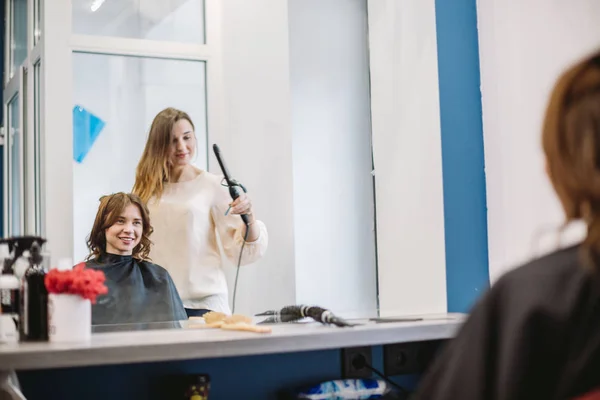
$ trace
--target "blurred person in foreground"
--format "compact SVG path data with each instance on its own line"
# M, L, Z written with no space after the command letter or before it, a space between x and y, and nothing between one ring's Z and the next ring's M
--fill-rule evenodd
M546 112L542 135L542 145L545 156L547 173L564 211L566 224L582 220L587 226L587 235L578 245L559 250L506 273L478 302L456 338L449 342L424 376L413 398L427 400L463 399L468 400L575 399L600 399L600 276L600 52L570 67L555 83Z

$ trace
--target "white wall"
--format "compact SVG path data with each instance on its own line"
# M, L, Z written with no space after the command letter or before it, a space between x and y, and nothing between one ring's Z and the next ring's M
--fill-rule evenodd
M557 228L563 221L560 206L545 175L540 136L542 122L548 96L553 84L562 70L588 53L600 47L600 25L598 21L600 2L589 0L562 1L558 0L478 0L478 14L487 194L490 277L493 282L504 272L536 255L555 249ZM581 230L576 227L564 237L563 243L567 244L580 237Z
M223 70L225 105L224 132L210 132L210 144L219 143L231 174L246 186L253 201L256 215L267 224L269 232L269 249L264 259L254 265L244 267L240 273L236 312L245 313L258 312L295 303L293 207L292 144L290 106L290 77L288 27L288 2L280 0L228 0L222 2L222 34ZM228 268L227 272L231 289L233 281L234 268ZM217 165L214 172L220 173Z
M348 315L374 314L377 308L377 290L375 252L373 183L372 175L367 8L367 0L289 0L289 15L293 161L296 299L298 303L318 304Z
M45 249L50 252L53 261L72 256L73 230L69 228L73 226L72 181L71 167L72 159L72 67L70 61L69 43L71 20L71 10L62 3L58 4L42 1L43 9L53 11L43 13L42 32L44 43L42 54L42 102L41 106L42 146L41 173L43 177L42 193L45 237L48 241Z
M434 0L370 0L369 5L372 113L374 156L376 181L377 233L380 308L383 314L441 313L447 311L446 298L445 250L442 170L435 8Z

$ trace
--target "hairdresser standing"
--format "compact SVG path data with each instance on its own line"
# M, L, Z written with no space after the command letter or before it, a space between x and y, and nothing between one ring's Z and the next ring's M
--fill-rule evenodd
M151 260L169 271L183 300L188 316L200 316L210 310L230 314L227 283L222 268L222 262L219 241L226 257L237 266L246 233L246 227L239 215L247 214L249 218L248 230L240 265L254 263L263 256L267 249L268 237L266 226L255 218L249 197L244 193L233 203L226 187L221 184L221 178L209 172L200 170L191 164L196 151L196 139L192 120L185 112L172 108L167 108L155 116L143 154L138 164L133 192L147 202L154 231L153 236L154 245L150 254Z

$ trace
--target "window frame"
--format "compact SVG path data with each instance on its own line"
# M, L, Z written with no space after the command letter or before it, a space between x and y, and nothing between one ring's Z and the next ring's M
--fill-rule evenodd
M34 115L35 111L33 102L34 82L33 65L40 63L43 46L42 40L38 40L34 47L33 40L33 5L35 0L27 0L27 34L26 38L27 54L26 58L11 76L12 57L11 46L5 46L5 65L3 102L4 118L4 125L2 133L2 139L4 159L3 168L4 186L3 190L4 208L4 232L5 236L13 235L12 224L12 191L15 184L12 179L11 163L12 161L10 129L8 125L10 118L8 114L8 105L15 95L19 95L19 119L18 123L21 147L19 156L21 168L19 180L17 184L20 195L21 208L19 225L21 234L44 234L35 227L41 226L38 220L42 216L35 213L36 172L34 168L27 168L26 166L35 165L34 160L41 158L41 149L37 150L32 146L33 142ZM5 5L6 17L5 31L6 43L13 43L13 29L12 11L14 7L14 0L8 0ZM42 182L38 175L37 182ZM38 204L41 209L43 204Z
M221 50L221 7L220 0L204 0L204 15L205 37L204 44L197 44L180 42L121 37L77 34L71 33L70 38L71 57L68 61L72 64L72 57L74 53L83 53L177 60L198 61L205 62L205 71L206 93L202 94L206 97L207 133L207 142L219 141L223 130L222 112L223 108L223 91ZM218 167L214 158L207 154L208 171ZM68 5L70 13L73 0L63 0Z
M23 179L24 175L23 166L24 164L23 113L23 66L15 72L10 86L4 93L4 112L6 124L4 128L5 134L4 147L4 178L5 186L11 190L4 190L4 206L5 210L4 225L4 231L8 237L13 235L13 201L12 192L15 187L12 171L13 161L12 144L13 146L14 136L11 132L12 116L9 106L17 96L17 106L19 107L17 119L18 133L20 144L19 158L18 162L20 166L19 179L16 183L16 187L19 192L19 198L23 200L24 188L24 184ZM24 233L24 209L21 205L19 217L19 232Z
M42 150L40 155L42 174L42 224L45 228L43 233L52 249L53 257L73 257L74 245L72 232L65 232L64 226L74 226L73 205L73 161L71 155L68 160L66 146L72 146L72 119L73 95L72 70L73 54L80 53L198 61L205 62L206 74L206 93L199 94L206 97L207 130L207 140L211 142L218 141L223 134L222 110L223 104L221 45L221 0L204 0L205 44L198 44L120 37L74 34L72 27L72 0L42 0L41 27L41 37L36 46L40 46L42 57L41 133ZM218 167L213 157L207 157L209 170ZM52 5L52 12L44 13L44 6ZM52 208L51 216L44 211ZM27 115L34 116L34 111Z

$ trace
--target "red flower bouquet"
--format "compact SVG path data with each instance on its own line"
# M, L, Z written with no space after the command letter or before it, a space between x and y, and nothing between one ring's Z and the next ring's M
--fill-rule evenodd
M90 300L95 305L97 296L108 293L108 288L104 285L105 279L104 273L93 269L85 268L85 263L80 263L71 270L66 270L52 269L45 275L45 285L49 293L58 294L72 294L81 296L82 298Z

